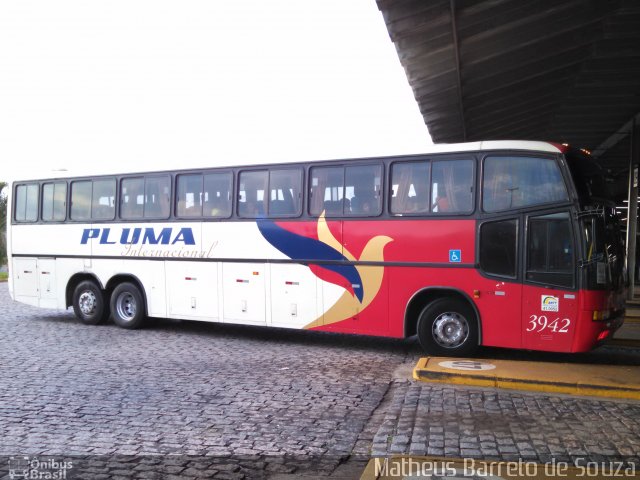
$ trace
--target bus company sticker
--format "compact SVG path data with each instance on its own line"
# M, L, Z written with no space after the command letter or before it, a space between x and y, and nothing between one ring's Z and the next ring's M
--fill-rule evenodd
M555 312L559 312L559 297L552 296L548 295L541 295L541 311Z
M492 370L496 368L496 366L490 363L481 362L468 360L458 360L454 361L447 361L439 362L438 365L442 367L451 369L469 371L477 371Z
M453 249L449 250L449 262L452 263L460 263L461 261L461 250L457 249Z

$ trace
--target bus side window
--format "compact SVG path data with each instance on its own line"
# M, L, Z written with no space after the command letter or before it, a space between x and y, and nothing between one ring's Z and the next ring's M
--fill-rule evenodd
M38 184L29 184L25 185L18 185L16 188L15 213L14 217L17 222L35 222L38 218L38 204L39 188Z
M396 163L392 164L391 173L391 202L390 209L391 213L400 215L405 214L428 213L430 209L429 182L430 168L430 162L422 161L424 162L410 162Z
M91 217L92 189L92 181L77 181L71 183L71 220L89 220Z
M203 216L208 217L227 218L231 216L232 181L233 177L229 171L224 173L204 174L204 193Z
M91 213L92 219L101 220L110 220L114 218L115 212L116 179L105 179L103 180L94 180L93 183L92 200Z
M452 213L456 214L463 213L471 213L473 210L474 160L446 160L444 161L434 161L432 167L432 177L431 190L432 212L437 213Z
M177 206L176 215L180 217L194 217L201 216L203 211L202 199L203 195L203 175L199 174L190 174L188 175L179 175L177 181L177 190L176 194Z
M480 244L479 252L480 268L485 272L489 274L513 278L516 278L517 246L517 239L518 219L509 219L505 220L483 223L480 227Z
M563 202L568 200L568 194L558 166L553 159L521 156L486 157L484 161L483 188L482 186L483 211L494 212L553 202Z
M381 193L382 169L380 165L363 165L359 166L352 166L346 167L345 180L345 195L350 201L350 212L345 207L345 213L349 213L362 216L375 216L381 214Z
M144 178L140 177L136 178L126 178L121 181L120 216L124 219L135 219L143 217L144 209Z
M292 216L299 215L301 211L301 197L302 175L301 170L297 169L283 169L281 170L271 170L269 174L269 188L270 192L269 203L269 216Z
M66 182L58 182L54 183L44 183L42 191L42 221L64 221L66 218L66 202L67 186Z
M144 212L144 218L168 218L170 209L170 196L171 192L169 176L159 176L155 177L145 177Z
M324 212L326 216L341 216L343 212L344 186L344 167L315 167L311 169L309 191L309 213L315 216L319 216Z
M267 170L262 171L244 171L240 173L239 180L240 187L238 194L238 212L239 216L247 218L256 218L264 215L265 211L265 202L268 179Z

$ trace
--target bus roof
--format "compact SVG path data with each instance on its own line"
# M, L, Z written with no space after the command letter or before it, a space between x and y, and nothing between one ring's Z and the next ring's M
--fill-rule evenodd
M177 161L175 168L168 167L164 164L157 168L132 162L133 167L125 169L116 165L92 164L90 168L85 168L41 170L34 171L30 169L29 173L17 174L11 181L23 181L35 179L48 179L95 176L100 175L114 175L187 170L195 170L213 168L231 168L238 167L275 164L300 163L317 161L356 160L375 158L379 159L447 153L485 151L496 150L519 150L558 153L562 151L560 147L548 142L535 141L492 140L488 141L445 144L434 144L419 152L414 152L389 156L368 156L364 157L315 159L296 156L287 157L265 152L256 160L256 153L245 154L240 150L233 157L233 162L229 161L229 156L225 155L226 162L212 162L208 159L191 162L184 160Z

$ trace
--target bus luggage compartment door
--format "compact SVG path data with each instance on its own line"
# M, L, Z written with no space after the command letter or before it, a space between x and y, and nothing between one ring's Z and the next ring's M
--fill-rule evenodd
M38 295L37 262L35 258L13 258L13 269L12 273L14 280L14 294L17 300L32 305L38 305Z
M57 308L56 293L57 294L55 268L56 270L56 260L51 258L47 259L41 258L37 260L37 271L39 295L40 299L39 306L45 308Z
M318 315L317 304L317 279L306 266L295 264L271 264L270 281L271 325L279 327L301 328L317 319Z
M261 325L266 325L265 271L265 264L243 263L225 263L223 266L224 322Z
M218 277L218 264L213 262L180 262L168 261L166 265L166 272L168 295L168 309L171 316L190 319L210 321L219 321L218 307L219 303L218 296L219 292Z

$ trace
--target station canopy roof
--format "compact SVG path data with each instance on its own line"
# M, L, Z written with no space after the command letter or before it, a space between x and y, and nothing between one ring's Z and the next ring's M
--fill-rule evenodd
M620 199L626 192L632 118L640 122L640 0L376 0L434 143L445 143L500 139L543 140L568 144L591 151L608 173Z

